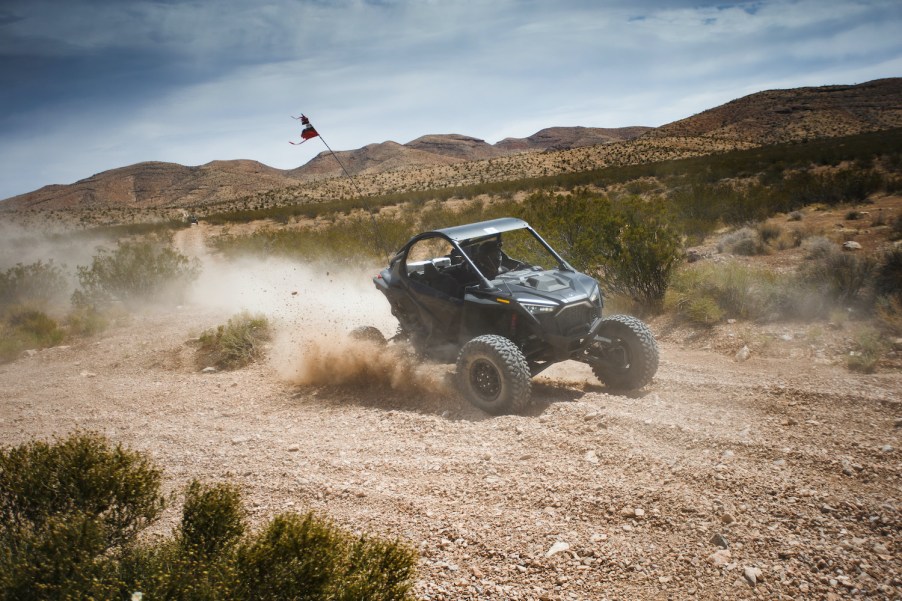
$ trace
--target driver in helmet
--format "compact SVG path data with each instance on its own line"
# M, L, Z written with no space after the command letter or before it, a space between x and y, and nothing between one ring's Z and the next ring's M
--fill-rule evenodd
M479 269L487 279L491 280L497 277L501 273L503 273L508 270L502 266L503 258L500 239L493 239L482 243L477 247L474 258L474 262Z

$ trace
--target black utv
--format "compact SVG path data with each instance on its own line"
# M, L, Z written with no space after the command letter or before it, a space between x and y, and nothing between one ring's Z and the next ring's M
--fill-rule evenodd
M658 350L653 335L642 321L624 314L602 317L603 299L596 279L575 270L523 220L510 217L424 232L412 238L391 258L389 266L374 278L375 285L386 297L400 325L396 338L407 339L418 353L435 360L455 364L458 386L473 404L491 414L518 412L529 402L532 377L554 363L570 359L589 364L596 376L611 389L638 389L650 382L658 367Z

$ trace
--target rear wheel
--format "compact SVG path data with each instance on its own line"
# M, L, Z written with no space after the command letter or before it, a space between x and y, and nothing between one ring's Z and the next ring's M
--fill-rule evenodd
M641 388L650 382L657 370L659 359L658 349L653 334L641 320L627 315L613 315L604 319L596 335L602 340L595 342L589 350L590 362L593 372L597 378L610 388L622 390L629 390Z
M498 415L520 411L528 404L531 391L531 376L528 364L520 349L511 341L505 337L494 335L484 335L473 339L463 346L458 356L456 367L457 380L461 390L471 403L490 414Z
M385 337L380 330L372 326L362 326L356 328L349 333L349 336L354 340L371 342L380 345L385 345L387 341Z

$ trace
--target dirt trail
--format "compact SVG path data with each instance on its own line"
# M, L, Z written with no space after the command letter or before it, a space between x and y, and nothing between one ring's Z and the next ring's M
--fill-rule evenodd
M417 594L424 599L761 599L902 598L902 487L900 453L902 373L860 375L805 359L772 359L756 356L741 364L717 352L690 350L665 339L661 344L661 367L653 383L636 396L612 395L594 383L588 368L560 365L535 380L535 404L526 415L491 418L468 405L441 383L449 370L441 365L416 368L439 384L400 391L375 372L350 385L294 385L284 379L277 363L285 358L276 342L269 362L234 372L198 374L188 340L218 323L227 312L196 303L135 317L93 340L47 350L0 367L0 440L7 445L88 428L150 454L165 470L170 491L183 488L191 478L238 481L243 486L253 519L259 523L282 511L316 509L351 529L400 537L418 549L421 557ZM182 252L203 252L201 230L190 227L179 242ZM303 289L274 303L287 313L303 313ZM325 337L337 337L345 323L335 323ZM281 318L278 327L291 330L297 322ZM163 528L172 525L177 509L171 508ZM358 302L374 302L362 292Z

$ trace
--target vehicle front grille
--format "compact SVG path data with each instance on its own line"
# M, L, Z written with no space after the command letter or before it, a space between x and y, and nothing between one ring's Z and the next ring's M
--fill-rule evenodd
M559 334L566 336L579 336L587 333L594 319L599 316L599 308L586 301L584 302L566 306L559 311L555 316L555 321Z

